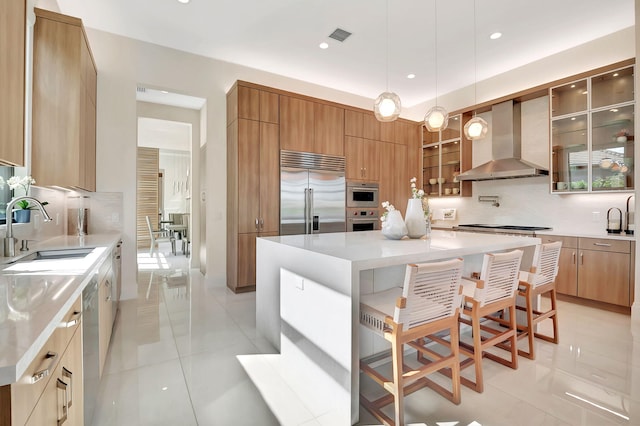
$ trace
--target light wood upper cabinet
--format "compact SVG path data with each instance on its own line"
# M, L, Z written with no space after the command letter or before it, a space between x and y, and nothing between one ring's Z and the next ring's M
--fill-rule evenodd
M347 109L345 112L345 136L364 137L363 131L364 113Z
M260 122L243 119L238 119L238 133L237 148L238 152L237 169L238 194L237 195L238 209L237 213L238 217L238 233L257 232L260 213L259 204L260 172Z
M380 178L380 142L366 139L346 136L345 141L346 173L346 179L351 180L377 182Z
M279 124L279 100L280 96L278 94L265 91L260 91L260 121L270 123Z
M380 140L386 142L395 142L395 129L396 121L392 122L379 122L380 132Z
M91 191L95 191L95 106L97 73L81 20L56 13L35 8L36 22L34 29L32 173L39 185L52 185L80 188Z
M315 103L314 108L315 115L314 124L314 147L313 152L324 154L340 156L344 156L344 130L345 122L344 109L319 103Z
M381 122L378 121L373 113L363 113L363 137L367 139L376 140L386 140L381 138Z
M279 214L280 206L280 161L279 138L279 126L275 124L260 122L260 221L259 232L278 233L280 224Z
M287 96L280 96L280 114L281 118L280 129L280 141L281 149L286 150L309 152L314 152L314 125L315 115L313 102Z
M0 54L0 113L0 164L19 166L24 165L24 117L25 85L25 41L26 19L26 0L3 0L0 4Z
M260 91L256 89L243 86L237 86L238 94L238 117L241 118L253 120L260 120Z

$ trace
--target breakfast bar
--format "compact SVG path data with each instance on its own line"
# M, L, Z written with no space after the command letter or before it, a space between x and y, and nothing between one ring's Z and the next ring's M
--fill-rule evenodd
M360 295L401 285L406 264L441 260L459 257L465 258L465 274L479 270L483 253L504 251L519 248L525 250L521 267L526 268L530 265L535 245L541 242L537 237L494 235L438 230L425 239L388 240L378 231L337 233L257 238L256 280L256 322L258 330L280 353L279 364L286 367L279 370L283 378L307 407L317 416L331 419L336 424L352 424L358 421L359 361L361 357L371 355L384 349L381 343L361 330L359 323Z

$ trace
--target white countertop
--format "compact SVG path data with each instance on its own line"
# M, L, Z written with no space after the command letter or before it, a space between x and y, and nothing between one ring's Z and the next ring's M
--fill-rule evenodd
M59 236L36 244L27 252L22 252L13 259L1 258L0 273L0 386L16 382L46 342L91 279L92 272L100 265L110 251L120 239L120 234L103 234L105 235L69 236ZM37 261L37 268L26 267L31 262L17 263L8 263L42 249L69 249L78 247L94 248L91 253L81 259L68 259Z
M380 231L351 232L304 235L296 235L261 238L265 240L322 254L352 262L355 269L363 270L399 264L442 259L498 250L513 249L538 243L539 239L526 236L508 236L496 234L474 233L440 230L433 230L430 237L426 239L414 239L390 240L384 237Z

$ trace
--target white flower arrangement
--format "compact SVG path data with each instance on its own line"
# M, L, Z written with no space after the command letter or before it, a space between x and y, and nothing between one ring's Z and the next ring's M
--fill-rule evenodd
M417 189L417 184L416 186L417 178L413 177L410 181L412 196L412 198L417 199L422 199L422 205L424 213L425 220L429 220L431 215L428 199L425 195L424 189Z
M31 185L35 184L37 182L30 176L13 176L5 181L0 177L0 188L1 190L6 182L10 189L14 191L20 189L24 190L24 194L14 194L14 197L22 195L28 196ZM18 207L22 209L30 209L30 203L26 200L22 200L15 204ZM43 205L47 205L47 202L42 202Z
M389 213L390 212L396 210L394 206L395 205L390 204L389 201L386 201L382 203L382 207L386 209L386 211L381 215L380 219L383 223L383 226L387 218L387 216Z

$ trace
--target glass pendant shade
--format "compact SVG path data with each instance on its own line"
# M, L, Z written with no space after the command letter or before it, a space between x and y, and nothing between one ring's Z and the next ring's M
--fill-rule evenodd
M384 92L376 98L374 105L374 114L378 121L385 122L390 122L395 120L399 117L401 110L401 102L399 96L392 92Z
M447 111L443 107L435 106L430 109L426 112L424 119L424 124L428 131L434 132L446 129L448 125L449 116Z
M475 116L467 122L464 127L464 131L465 135L468 139L474 140L478 140L484 138L488 131L488 124L485 120L477 116Z

